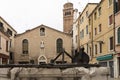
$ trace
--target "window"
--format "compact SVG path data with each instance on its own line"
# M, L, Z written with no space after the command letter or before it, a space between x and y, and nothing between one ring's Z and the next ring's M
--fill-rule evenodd
M95 11L94 15L94 19L95 21L97 17L97 13Z
M45 36L45 28L40 28L40 36Z
M82 22L84 22L84 17L82 17Z
M102 43L99 43L99 53L102 53Z
M110 39L109 43L110 41L110 50L113 50L113 37L110 37L109 41Z
M62 51L63 47L63 41L60 37L59 39L57 39L56 45L57 49L57 53L63 52Z
M110 15L109 18L109 25L113 24L113 15Z
M113 5L112 4L112 0L109 0L109 6Z
M88 34L88 24L86 27L86 34Z
M7 35L8 33L11 37L12 35L12 31L9 29L7 29Z
M87 52L88 54L88 49L89 47L87 43L87 45Z
M67 12L65 12L65 16L70 15L71 15L71 12L69 11Z
M86 11L86 17L88 17L88 11Z
M6 41L6 50L8 53L8 41Z
M92 56L91 52L92 54L91 50L92 51L91 47L89 47L89 52L90 50L89 54L90 52L90 56Z
M28 54L28 40L26 39L24 39L22 43L23 54Z
M99 7L98 12L99 17L101 14L101 7Z
M102 28L101 29L101 24L99 24L98 28L99 26L99 32L101 32Z
M91 32L89 32L89 39L91 39Z
M120 28L119 26L117 33L118 37L117 35L118 40L117 38L119 45L120 43Z
M12 39L10 39L10 49L12 46Z
M4 30L3 24L4 23L0 22L0 30Z
M97 43L95 46L95 54L97 54Z
M84 38L84 28L81 33L82 38Z
M76 38L75 42L77 43L78 37L76 34L75 38Z
M0 50L1 48L1 42L2 44L1 39L1 34L0 37Z
M94 29L95 35L97 35L97 28Z

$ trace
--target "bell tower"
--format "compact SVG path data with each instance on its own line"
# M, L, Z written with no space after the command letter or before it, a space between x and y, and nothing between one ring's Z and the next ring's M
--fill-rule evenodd
M74 15L73 4L69 2L66 3L62 6L64 7L63 10L63 31L66 33L70 33L71 29L72 31L73 19Z

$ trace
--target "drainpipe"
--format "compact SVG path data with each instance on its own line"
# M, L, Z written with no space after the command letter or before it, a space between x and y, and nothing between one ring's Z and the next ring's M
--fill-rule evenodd
M78 51L80 47L80 25L78 20Z
M91 47L92 51L91 58L92 60L94 55L92 54L94 54L94 50L93 37L93 15L92 17L91 20L92 18L91 30L91 39L92 49Z
M115 30L115 4L116 6L115 0L113 0L113 33L114 39L113 37L114 41L113 39L114 43L114 50L113 48L114 52L116 52L115 47L116 41L115 37L116 39Z

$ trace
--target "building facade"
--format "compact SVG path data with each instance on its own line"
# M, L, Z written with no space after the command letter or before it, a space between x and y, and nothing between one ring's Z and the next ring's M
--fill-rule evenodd
M82 12L80 13L79 14L78 18L77 18L75 22L74 20L73 27L73 42L74 52L76 50L80 50L78 49L82 46L84 46L85 50L85 52L90 53L90 51L88 49L88 44L90 44L89 41L90 40L89 35L89 18L88 17L90 14L94 9L97 5L97 3L88 3Z
M90 40L91 40L89 35L92 34L88 31L90 31L89 23L89 19L88 16L90 15L97 5L97 3L88 3L85 8L82 12L79 17L79 30L78 28L79 32L78 30L79 34L79 47L83 46L85 48L85 52L89 54L89 55L91 59L91 49L90 44L91 46Z
M77 30L78 31L73 31L73 45L76 45L75 48L82 46L84 46L85 50L85 52L89 53L90 57L90 63L94 63L93 64L97 63L107 67L110 69L110 76L113 77L118 78L120 74L120 61L119 54L120 50L119 43L119 36L120 38L119 31L119 20L120 0L101 0L96 6L92 6L95 8L92 8L93 7L87 5L83 11L80 15L77 20L73 25L73 30ZM87 18L87 16L88 12L89 14ZM91 11L90 9L91 8ZM78 26L80 27L77 27Z
M116 6L115 13L115 49L116 55L115 53L114 58L115 68L114 66L115 70L115 78L118 78L120 75L120 0L117 0L119 1L115 3L117 4L114 6Z
M111 73L111 77L115 76L114 75L114 63L113 54L115 53L114 40L114 1L112 0L101 0L101 1L91 14L89 17L91 30L91 44L93 56L92 57L93 63L97 62L98 63L102 65L103 66L109 67L111 72L109 73Z
M9 42L10 40L8 35L0 29L0 64L8 64L9 62L9 48L8 45L9 47Z
M10 24L8 24L0 15L0 29L5 33L8 35L9 35L9 39L10 39L9 44L8 48L9 46L9 63L14 63L14 37L17 33L15 29L14 30Z
M2 48L1 48L1 52L0 53L4 53L7 54L7 58L9 58L9 63L13 63L14 60L13 55L15 55L13 53L14 52L14 36L15 36L15 34L17 34L17 32L0 16L0 31L1 31L1 35L0 36L1 36L1 46L4 47L4 50L2 50ZM6 50L7 52L4 51ZM5 46L7 46L5 47ZM8 46L9 45L9 46ZM6 48L6 49L5 49Z
M44 25L41 25L31 30L29 30L21 34L19 34L16 36L15 37L15 63L24 64L28 63L39 64L43 62L46 63L50 63L51 59L54 59L62 50L63 47L67 53L68 52L71 56L71 48L72 44L71 37L70 35L57 30L56 30ZM67 63L71 62L70 58L66 56L65 57L65 61L69 62ZM61 57L59 57L58 61L61 60Z

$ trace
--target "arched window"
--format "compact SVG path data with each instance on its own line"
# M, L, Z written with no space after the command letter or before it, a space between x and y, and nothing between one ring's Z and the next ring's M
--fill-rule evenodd
M28 40L26 39L24 39L22 43L22 46L23 54L28 54Z
M118 36L118 43L120 43L120 28L119 26L117 34Z
M40 28L40 36L45 36L45 28Z
M60 37L59 39L57 39L56 45L57 49L56 47L57 50L57 53L60 53L62 51L63 47L63 41Z

